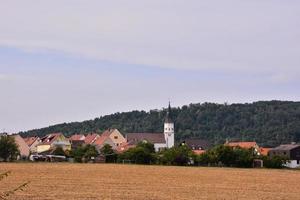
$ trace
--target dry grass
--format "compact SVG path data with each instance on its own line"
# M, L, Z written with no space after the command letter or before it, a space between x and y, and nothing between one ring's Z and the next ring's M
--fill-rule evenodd
M19 186L25 183L30 182L23 191L20 189L6 199L107 199L195 199L300 199L300 171L280 170L250 169L200 168L173 167L153 166L119 165L97 164L48 164L44 163L24 164L9 164L0 164L0 173L11 172L7 177L0 181L0 195L8 191L12 191Z

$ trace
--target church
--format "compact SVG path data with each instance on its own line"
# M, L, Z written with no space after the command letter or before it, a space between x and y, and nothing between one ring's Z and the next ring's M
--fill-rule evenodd
M155 151L159 151L165 148L170 148L174 146L175 140L174 133L175 135L174 123L171 112L171 107L170 102L168 108L164 123L164 132L162 133L128 133L126 136L127 143L130 145L135 145L139 143L140 142L148 142L154 144Z

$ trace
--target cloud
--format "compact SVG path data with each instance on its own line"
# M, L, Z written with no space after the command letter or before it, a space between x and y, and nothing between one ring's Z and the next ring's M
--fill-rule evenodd
M0 45L16 47L28 51L54 50L81 57L117 62L155 66L174 69L181 69L200 70L205 69L271 72L285 73L285 71L293 71L299 74L300 29L298 17L300 10L300 2L272 0L262 1L244 1L230 0L225 2L220 0L206 1L192 0L188 2L180 0L170 0L162 1L158 0L144 1L135 0L105 1L98 1L92 0L88 2L81 0L72 1L72 5L68 0L56 0L45 2L39 2L31 0L24 2L13 0L2 3L0 10Z
M0 81L8 81L13 79L13 77L6 74L0 74Z
M299 19L300 1L264 0L243 1L239 0L188 0L116 0L112 1L96 0L62 0L40 1L29 0L23 1L11 0L1 2L0 11L0 88L1 94L0 113L4 113L0 126L14 130L22 130L50 125L59 122L83 120L110 113L129 110L159 108L166 104L168 97L177 106L194 102L249 102L259 100L280 99L299 100L298 90L300 70L300 23Z

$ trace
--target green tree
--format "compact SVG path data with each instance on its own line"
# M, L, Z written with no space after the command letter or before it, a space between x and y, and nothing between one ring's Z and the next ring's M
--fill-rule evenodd
M78 147L77 148L72 150L70 154L71 156L72 157L73 157L75 162L82 162L83 156L84 158L85 151L84 147L80 147L82 146Z
M91 160L92 157L97 157L99 154L95 146L91 145L86 145L84 148L85 152L84 153L84 159L87 161Z
M134 163L139 164L151 164L155 163L156 159L154 151L154 146L152 145L154 144L141 142L134 148L132 148L127 151L123 153L118 156L118 161L120 162L124 160L129 160Z
M220 164L229 167L252 167L253 162L254 158L253 154L253 150L249 149L251 150L240 148L233 148L228 146L220 145L219 145L201 155L196 158L196 163L199 165L216 165Z
M287 160L287 158L281 156L277 156L271 157L265 156L264 158L263 156L264 166L267 168L275 168L279 169L284 167L283 165Z
M176 140L179 141L188 138L199 138L207 140L214 144L224 144L226 138L239 141L254 140L264 147L273 147L283 143L300 142L300 102L280 101L261 101L248 104L230 104L202 103L186 105L179 108L172 108L172 113L175 124ZM21 134L28 136L33 135L43 136L50 133L57 132L62 132L67 136L77 133L85 133L89 132L102 131L108 128L118 128L122 133L135 132L163 132L163 120L166 115L166 109L160 110L152 110L148 112L142 111L136 111L112 114L91 120L83 121L85 122L65 123L56 125L41 129L33 130Z
M97 157L99 154L95 146L91 145L87 145L85 146L81 146L77 148L72 150L70 154L74 159L75 162L86 162L90 161L92 157Z
M233 148L228 146L220 145L213 149L213 151L215 151L216 156L216 160L226 166L232 166L235 162L236 158L236 154L234 152Z
M105 159L107 163L113 163L117 161L117 155L110 145L109 144L105 144L101 149L100 151L102 155L103 154L105 157Z
M234 149L235 159L234 166L237 167L244 167L248 168L252 167L254 158L253 150L251 149L236 148Z
M191 160L192 156L192 151L185 145L182 146L174 147L167 149L161 152L159 156L160 162L160 163L170 165L180 165L178 166L188 165Z
M2 161L14 160L16 159L19 153L18 147L13 137L5 136L1 136L0 139L0 158L4 160Z

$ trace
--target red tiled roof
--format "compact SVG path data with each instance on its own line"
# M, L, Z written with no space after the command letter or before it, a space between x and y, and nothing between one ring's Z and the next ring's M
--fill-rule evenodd
M110 134L116 129L107 129L109 130L105 130L101 135L102 136L110 136Z
M263 155L267 156L269 152L272 148L260 148L260 153Z
M206 152L205 150L193 150L193 151L196 155L200 155Z
M81 134L74 134L76 135L72 135L69 139L69 140L74 141L84 140L85 136Z
M85 140L85 144L93 144L91 143L95 142L95 140L100 136L97 134L94 133L86 135L84 142Z
M24 138L24 140L29 147L39 138L37 137L26 137L28 138Z
M232 147L239 147L248 149L257 147L257 143L255 142L230 142L224 145L226 145Z
M133 148L137 146L132 144L126 143L125 143L121 144L121 145L117 147L116 151L120 153L124 152L130 149L131 148Z
M103 144L106 140L107 139L110 137L106 135L102 135L96 139L93 143L93 144L101 146L102 144L103 146Z

